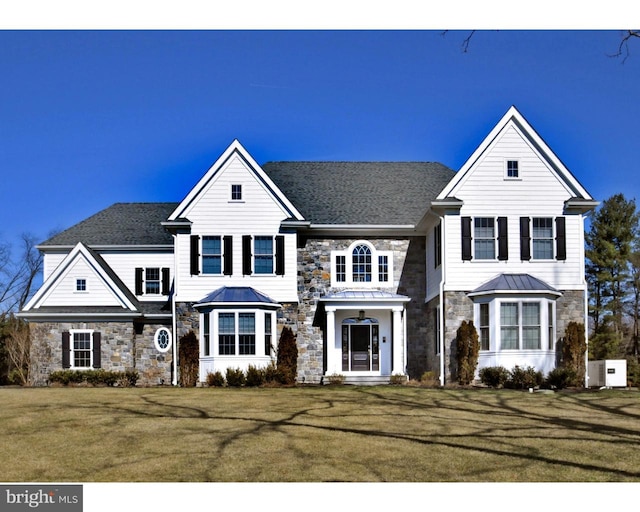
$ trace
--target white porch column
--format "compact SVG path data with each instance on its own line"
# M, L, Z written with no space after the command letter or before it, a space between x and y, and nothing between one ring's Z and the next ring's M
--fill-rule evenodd
M393 308L393 363L392 374L405 374L404 363L404 354L406 341L404 338L404 330L402 314L402 309L398 308Z
M326 346L327 354L326 353L327 367L326 375L331 375L335 373L341 373L336 362L336 349L335 326L335 308L327 307L326 310L326 326L327 342Z

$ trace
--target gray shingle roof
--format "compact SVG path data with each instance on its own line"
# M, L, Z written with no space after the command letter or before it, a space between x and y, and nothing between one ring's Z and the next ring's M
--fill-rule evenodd
M173 245L172 237L161 225L177 207L179 203L116 203L79 223L43 242L40 246L74 246L80 242L88 246L115 245Z
M456 173L442 164L431 162L268 162L261 167L309 222L320 224L346 224L393 225L416 224L428 209L430 203L453 177Z

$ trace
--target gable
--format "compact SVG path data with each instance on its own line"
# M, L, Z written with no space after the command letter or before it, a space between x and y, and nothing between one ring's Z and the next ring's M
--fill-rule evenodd
M218 223L222 220L240 225L256 220L256 216L263 218L272 218L278 222L287 219L302 220L302 216L294 206L239 143L236 139L211 167L169 217L168 222L186 219L195 224ZM234 196L238 186L240 191L239 197Z
M23 311L31 311L46 307L65 306L85 306L116 307L132 311L136 311L135 299L113 273L99 256L93 253L82 244L78 244L60 264L25 307ZM80 287L78 280L83 281Z
M536 195L556 204L572 199L593 200L589 194L517 110L512 106L462 167L455 177L442 191L437 199L455 198L467 201L475 196L481 197L485 205L497 200L508 203L510 201L520 202L524 198ZM519 176L514 179L507 176L508 161L517 161L519 166Z

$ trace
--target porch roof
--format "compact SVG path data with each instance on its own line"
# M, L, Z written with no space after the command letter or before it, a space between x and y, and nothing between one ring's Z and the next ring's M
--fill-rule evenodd
M347 302L354 301L391 301L406 302L410 300L410 298L404 295L378 290L345 290L324 296L319 300L324 302L331 301L343 301Z

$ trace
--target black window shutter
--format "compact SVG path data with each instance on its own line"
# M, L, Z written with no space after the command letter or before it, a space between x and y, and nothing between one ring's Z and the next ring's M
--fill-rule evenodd
M566 219L563 217L556 217L556 260L566 260Z
M284 275L285 271L285 252L284 235L278 235L275 237L276 253L276 275Z
M62 367L66 369L71 367L70 359L70 335L69 331L62 331Z
M162 295L170 295L170 269L168 268L162 268Z
M223 256L224 263L223 274L226 275L233 275L233 261L232 236L228 235L223 237L223 244L224 242L223 251L224 251Z
M504 261L508 260L508 224L507 217L498 217L498 260Z
M190 235L190 275L199 275L199 261L200 257L199 250L199 239L200 239L198 235Z
M462 260L471 260L472 258L471 243L472 239L471 232L471 217L462 217L461 220L462 242Z
M101 368L101 333L97 331L93 333L93 368Z
M135 271L135 294L139 296L144 294L143 293L143 277L144 269L142 268L136 268Z
M520 217L520 246L521 260L526 261L531 260L530 239L530 219L527 217Z
M242 246L243 256L242 254L243 262L243 275L252 275L251 265L252 253L251 254L252 237L249 235L243 235L242 240Z

